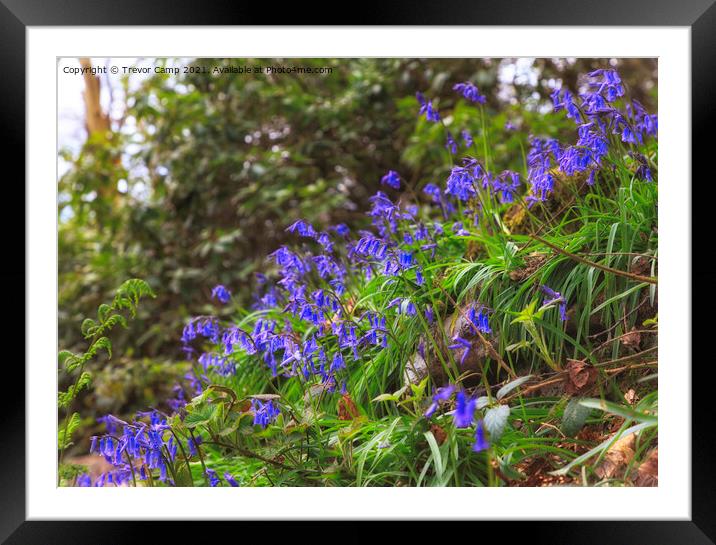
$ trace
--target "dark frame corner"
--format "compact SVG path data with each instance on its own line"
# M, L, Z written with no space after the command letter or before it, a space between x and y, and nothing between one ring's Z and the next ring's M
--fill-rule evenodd
M580 3L578 10L570 0L545 0L539 3L517 0L454 1L449 10L439 3L389 2L380 3L367 0L370 5L356 11L353 21L325 20L323 24L566 25L687 26L691 28L692 108L692 180L699 181L698 199L692 199L692 226L703 221L702 230L693 229L692 250L709 248L711 227L706 222L716 197L712 162L716 113L716 0L604 0L598 3ZM205 0L201 5L185 0L143 2L136 0L68 0L51 4L37 0L0 0L0 73L4 78L0 111L5 146L0 147L4 165L17 168L15 178L6 177L5 191L16 191L17 202L26 203L24 186L25 164L17 158L25 156L25 101L26 49L25 32L27 26L99 25L179 25L276 24L284 21L291 24L307 19L305 5L284 6L278 17L269 5ZM705 374L712 357L698 358L694 351L692 371L692 439L692 521L682 522L510 522L509 536L525 535L531 542L568 543L665 543L716 544L716 466L714 462L714 434L702 431L712 429L712 383ZM123 543L149 540L146 522L27 522L25 511L25 388L2 388L14 412L4 413L3 444L14 447L0 449L0 540L8 544L87 543ZM25 238L14 236L18 221L10 214L2 214L4 243L17 246L14 263L0 273L4 285L25 285ZM183 542L206 533L204 524L172 523ZM692 313L692 339L709 339L711 320L697 320L696 307ZM710 266L695 267L692 259L692 283L716 280ZM25 308L20 289L6 293L12 308ZM713 309L713 289L700 292L700 308ZM26 384L21 365L12 363L19 370L15 384ZM386 531L405 538L404 528L399 533L391 528ZM341 523L341 535L348 536L346 523ZM16 332L18 316L9 317ZM213 523L211 533L227 523ZM688 181L674 181L687 187ZM506 525L495 521L491 526Z

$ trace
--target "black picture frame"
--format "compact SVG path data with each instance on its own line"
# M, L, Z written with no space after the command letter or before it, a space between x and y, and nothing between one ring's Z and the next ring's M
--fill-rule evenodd
M684 368L688 370L688 352L695 341L706 347L712 321L698 316L699 309L712 310L713 289L706 289L716 277L713 267L707 264L711 226L707 222L715 201L712 162L716 116L716 3L712 0L603 0L576 4L568 0L508 0L437 2L365 2L352 6L352 21L341 21L332 6L289 4L278 6L266 3L204 0L200 3L188 1L70 0L47 2L36 0L0 0L0 73L3 77L0 106L3 140L0 150L6 172L15 169L15 175L5 175L5 203L25 203L24 179L25 133L25 110L26 60L25 30L28 26L298 24L359 24L458 25L685 26L691 28L692 118L692 195L692 257L705 261L692 261L692 286L700 286L698 305L692 307L692 339L684 339ZM701 544L716 543L716 488L711 399L713 388L708 369L713 365L708 353L692 352L692 400L683 400L692 406L692 520L688 522L667 521L481 522L480 535L507 536L510 540L557 543ZM4 408L0 454L0 540L7 544L116 543L142 542L149 537L148 527L159 523L137 522L109 522L25 521L25 477L32 468L25 468L25 387L25 373L11 349L20 345L18 331L25 311L5 311L6 334L14 337L6 346L5 366L15 368L16 378L3 388ZM17 236L19 219L7 210L1 216L6 252L14 254L0 273L6 309L25 309L18 286L25 285L25 293L34 288L25 282L25 238ZM186 543L207 531L202 524L173 522L167 525ZM399 534L405 540L405 529L381 529L381 542ZM337 541L352 540L359 534L343 524ZM213 522L210 533L220 536L226 523ZM413 523L411 531L424 532L422 523ZM456 540L463 524L453 522ZM684 296L693 301L691 291L684 289Z

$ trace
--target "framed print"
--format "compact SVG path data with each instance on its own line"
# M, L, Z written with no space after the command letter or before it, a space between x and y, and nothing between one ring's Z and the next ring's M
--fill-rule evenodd
M5 0L0 10L7 162L19 171L7 184L26 205L24 259L8 262L5 275L9 347L15 346L19 285L25 285L25 373L6 378L6 422L2 453L2 538L8 543L122 543L136 538L138 520L173 526L182 522L381 520L479 521L544 542L713 543L716 538L708 359L692 351L692 340L708 340L709 319L692 313L709 307L710 266L691 259L708 251L712 127L715 7L708 1L658 5L634 1L575 7L557 0L540 3L361 7L356 26L299 21L252 7L157 2L147 5L70 2L61 8ZM5 214L9 244L21 245L15 216ZM182 539L206 536L204 525L183 523ZM701 288L692 309L691 286Z

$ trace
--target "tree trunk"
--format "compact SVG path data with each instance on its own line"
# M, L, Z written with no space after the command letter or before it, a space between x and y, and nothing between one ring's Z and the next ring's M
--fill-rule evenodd
M83 94L85 105L85 125L89 140L96 134L106 135L110 128L110 122L109 115L102 111L100 99L100 80L98 76L94 75L88 70L92 68L91 62L89 58L79 58L82 68L89 69L83 74L85 83L85 90Z

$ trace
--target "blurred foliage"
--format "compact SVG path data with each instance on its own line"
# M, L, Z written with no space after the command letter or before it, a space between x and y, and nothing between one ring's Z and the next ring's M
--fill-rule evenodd
M115 332L116 342L130 348L123 354L128 362L145 358L181 359L178 338L187 315L214 312L209 296L212 285L222 283L232 291L235 302L243 305L252 300L252 276L267 255L290 236L283 229L300 217L322 228L344 221L354 229L365 222L366 203L387 170L396 169L407 182L444 176L446 147L433 145L443 137L438 127L418 118L415 92L422 91L439 109L453 112L443 122L461 127L478 121L466 114L451 86L470 79L488 96L488 133L503 133L490 141L504 143L490 152L501 168L517 167L519 138L504 138L504 122L510 120L524 132L553 135L561 130L558 123L547 124L537 113L547 105L553 84L559 81L578 91L577 75L610 64L606 59L553 60L479 59L271 59L202 59L183 64L201 68L193 73L149 77L132 91L125 80L124 116L115 120L112 134L91 137L77 154L63 149L60 156L71 165L59 181L59 346L72 350L81 340L76 325L128 276L145 278L157 294L157 299L142 307L129 329ZM628 59L617 64L630 93L655 111L656 60ZM265 65L332 66L333 72L322 75L275 74L271 75L213 74L210 66ZM112 392L108 397L130 401L143 397L143 384L134 384L134 394ZM110 383L97 386L97 393L114 387Z

